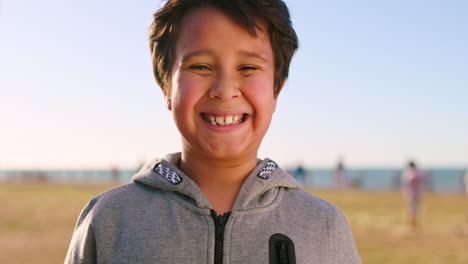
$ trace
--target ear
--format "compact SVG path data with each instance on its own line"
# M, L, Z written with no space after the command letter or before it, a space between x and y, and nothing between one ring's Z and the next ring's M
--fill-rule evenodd
M165 101L167 109L170 111L172 110L172 104L171 97L168 95L163 96L165 97Z
M278 97L279 96L275 95L273 101L274 99L273 104L273 114L276 110L276 107L278 99Z
M169 91L171 90L166 87L164 87L160 86L161 89L163 93L167 109L170 111L172 110L172 105L171 96Z
M276 92L276 90L279 91L278 93L274 94L274 107L273 111L277 110L276 109L276 107L280 91L281 91L284 86L286 82L286 80L282 80L284 81L279 85L278 89L275 89Z

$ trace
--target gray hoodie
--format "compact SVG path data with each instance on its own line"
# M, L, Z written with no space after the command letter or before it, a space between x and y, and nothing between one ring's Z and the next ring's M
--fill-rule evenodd
M269 159L258 162L257 166L246 179L230 212L222 216L216 216L207 199L193 181L174 166L180 159L180 152L153 161L144 166L133 178L133 182L108 191L92 199L83 210L76 225L65 263L223 263L228 264L265 263L352 264L360 262L351 231L343 214L333 205L328 202L302 191L300 184Z

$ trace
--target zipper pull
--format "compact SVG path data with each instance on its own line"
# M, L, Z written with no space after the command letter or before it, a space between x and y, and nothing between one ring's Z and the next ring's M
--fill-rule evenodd
M296 264L294 244L290 238L282 234L276 233L271 236L269 240L269 264Z
M276 242L278 257L279 263L277 264L289 264L289 258L288 253L287 246L285 241L280 241Z
M229 217L231 213L232 212L228 212L222 215L217 215L217 214L212 208L211 213L211 214L215 224L215 231L218 236L223 235L224 235L224 232L225 226Z

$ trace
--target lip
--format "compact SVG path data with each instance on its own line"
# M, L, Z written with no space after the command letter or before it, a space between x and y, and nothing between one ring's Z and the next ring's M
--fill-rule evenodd
M221 111L223 112L217 111L202 111L204 112L200 112L200 114L210 115L219 116L236 115L248 114L247 112L237 111Z

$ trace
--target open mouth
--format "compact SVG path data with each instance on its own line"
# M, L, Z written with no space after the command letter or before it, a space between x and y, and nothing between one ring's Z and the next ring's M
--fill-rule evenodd
M225 126L229 125L238 124L244 122L248 116L249 115L245 113L241 114L219 115L218 115L207 113L201 113L201 116L204 121L210 124L220 126Z

